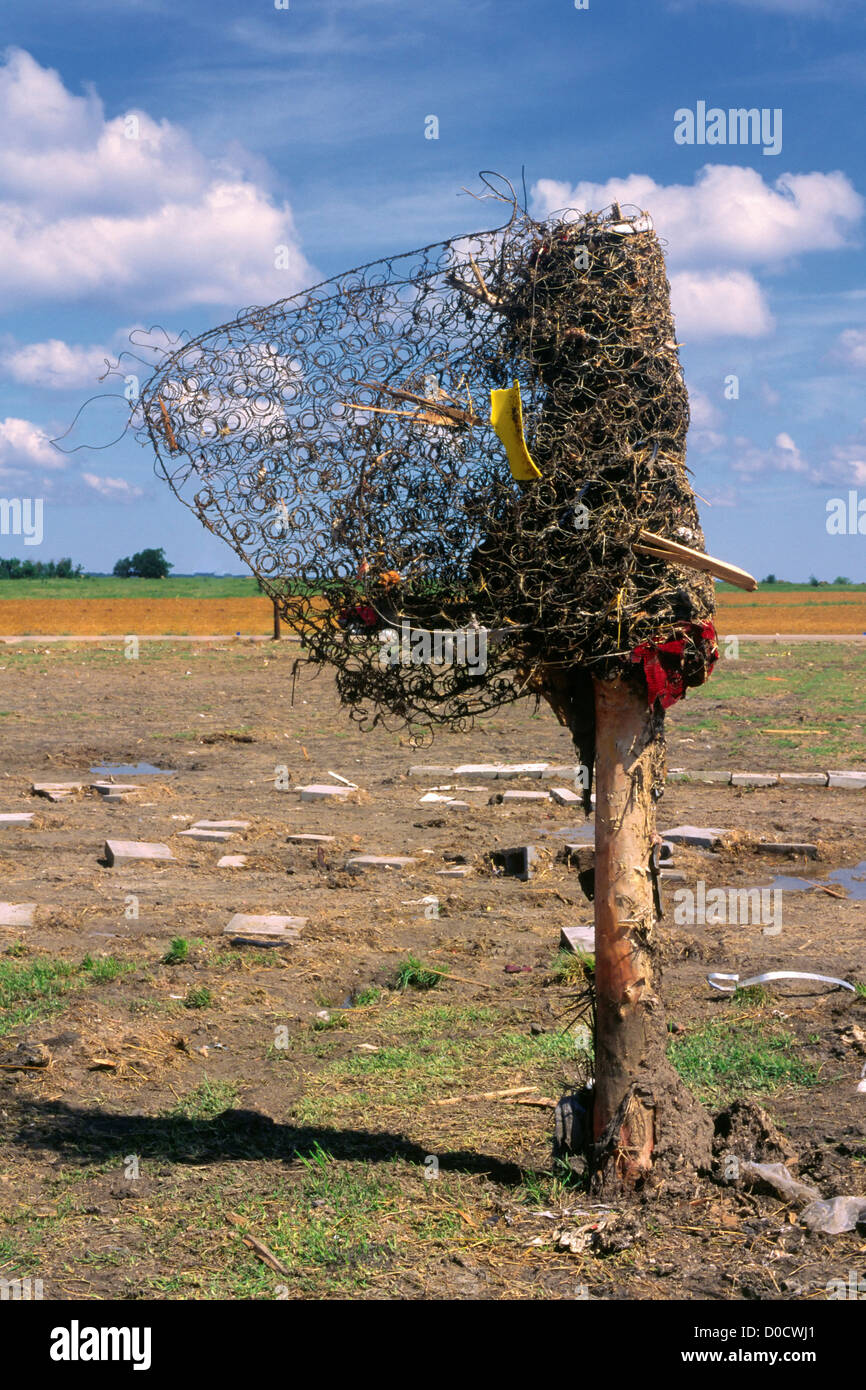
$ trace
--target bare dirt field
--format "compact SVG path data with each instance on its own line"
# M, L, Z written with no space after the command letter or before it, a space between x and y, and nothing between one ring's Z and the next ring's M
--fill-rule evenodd
M262 635L271 633L273 617L272 601L261 595L216 598L170 597L53 598L0 596L0 637L31 635L99 636L104 634L171 635ZM782 633L862 635L866 630L866 592L855 589L849 593L811 589L746 593L721 592L718 596L717 630L722 634L767 634Z
M569 739L548 710L526 700L426 749L412 749L407 733L362 732L337 705L331 678L302 666L293 683L296 646L233 642L206 648L152 644L128 661L120 644L0 649L0 813L35 812L29 826L0 825L0 899L38 905L34 925L0 927L0 1278L42 1278L47 1298L512 1298L826 1300L828 1282L863 1266L863 1236L810 1234L780 1197L711 1174L623 1209L605 1209L551 1151L554 1101L584 1081L592 1065L578 1012L591 982L591 963L559 952L560 929L593 919L576 872L560 856L584 818L551 802L514 807L492 801L498 791L550 785L519 780L462 793L469 808L420 802L426 788L443 784L482 785L469 777L409 778L410 763L576 761ZM866 1193L865 1095L855 1089L866 1058L866 884L855 878L847 888L785 890L781 933L768 936L761 924L676 925L673 882L664 883L665 1000L674 1064L715 1114L743 1098L765 1108L779 1132L771 1141L720 1133L718 1150L781 1160L825 1195ZM739 655L669 714L669 764L680 768L803 769L864 766L866 697L861 654L849 645L742 646ZM672 782L658 810L661 829L687 822L739 831L720 852L674 849L688 888L768 885L776 873L818 879L866 860L866 792L776 787L755 790ZM56 805L30 794L31 783L85 780L102 760L175 770L126 778L142 789L120 805L86 791ZM708 971L754 973L774 968L818 971L859 983L859 993L782 982L724 998L707 987ZM298 941L273 949L231 945L222 932L232 913L281 913L308 918ZM166 842L176 861L109 868L101 861L106 838ZM495 873L488 852L523 843L538 847L536 871L527 883ZM221 846L178 837L197 818L249 820L249 827ZM335 772L360 786L341 803L301 803L297 785L332 781ZM407 872L347 873L351 853L408 855L417 861ZM759 839L816 843L819 859L781 858L756 847ZM287 843L296 832L333 836L318 848ZM247 855L245 868L217 868L224 853ZM472 868L467 878L437 876L454 865Z

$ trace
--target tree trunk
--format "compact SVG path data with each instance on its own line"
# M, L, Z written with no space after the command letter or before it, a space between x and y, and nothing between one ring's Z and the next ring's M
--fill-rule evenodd
M656 897L651 860L656 831L653 788L663 788L665 768L662 714L654 715L647 707L646 694L638 684L620 678L595 681L596 772L595 885L595 982L597 1007L593 1117L593 1165L597 1190L634 1189L673 1171L709 1167L712 1121L686 1089L666 1057L667 1031L660 995L660 965L656 921Z

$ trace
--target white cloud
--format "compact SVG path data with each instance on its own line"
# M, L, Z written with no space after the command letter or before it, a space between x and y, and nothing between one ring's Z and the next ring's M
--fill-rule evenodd
M703 391L698 388L691 388L689 392L689 399L691 424L698 429L710 429L718 425L721 419L720 411Z
M658 235L667 242L667 257L672 265L774 265L796 254L837 249L851 244L852 234L863 215L864 202L843 172L795 174L785 173L770 184L756 169L734 165L706 165L698 172L693 185L661 185L648 175L634 174L602 183L580 182L574 185L542 178L532 189L536 210L544 215L565 207L600 210L614 201L649 211Z
M65 467L63 458L52 446L48 435L39 427L24 419L8 417L0 422L0 470L7 472L38 468L56 470Z
M769 472L795 473L809 476L811 481L819 481L816 471L810 468L791 436L784 431L776 435L772 448L762 448L743 436L735 439L732 466L735 472L748 476Z
M250 173L254 163L238 149L221 162L206 159L182 129L136 110L108 120L95 92L79 97L66 90L59 76L20 50L11 50L0 72L0 126L7 132L0 153L0 292L7 304L43 299L71 300L98 293L153 306L203 304L239 305L268 302L291 294L314 278L300 250L289 205L276 203ZM286 269L275 269L277 247L283 247Z
M131 502L144 496L144 490L134 486L124 479L98 475L87 472L83 472L81 476L85 484L102 497L110 501Z
M862 441L854 441L849 443L836 445L829 456L816 472L818 481L842 485L859 486L866 486L866 444Z
M57 339L51 339L14 348L3 355L2 363L13 379L21 383L51 389L96 385L106 370L106 359L111 356L102 348L74 346Z
M686 342L725 336L761 337L772 331L773 319L760 286L751 275L743 271L728 270L715 272L684 271L670 275L671 302L674 313L678 338Z
M853 366L859 368L866 367L866 330L849 329L839 335L833 355Z

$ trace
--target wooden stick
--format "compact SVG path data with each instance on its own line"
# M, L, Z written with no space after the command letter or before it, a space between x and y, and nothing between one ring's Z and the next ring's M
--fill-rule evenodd
M458 422L449 416L445 415L432 415L427 412L416 412L370 406L352 402L338 402L338 404L354 409L375 413L381 413L413 419L426 423L453 428L457 428Z
M753 576L740 568L651 532L643 530L639 534L639 543L634 544L633 549L638 552L666 559L673 563L679 563L686 567L708 572L721 579L747 591L757 590L758 585Z
M443 414L459 423L480 424L484 423L481 418L456 406L444 404L438 401L434 401L403 388L391 387L381 383L357 382L358 387L386 392L398 399L412 401L431 408L435 411Z

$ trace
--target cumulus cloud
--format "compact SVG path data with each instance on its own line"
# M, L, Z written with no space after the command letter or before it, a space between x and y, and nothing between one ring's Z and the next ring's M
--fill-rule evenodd
M772 447L762 447L747 438L736 438L732 453L732 466L735 472L748 478L758 474L779 473L796 474L811 485L866 486L866 442L860 437L834 445L829 452L810 461L805 458L791 436L783 431L776 435Z
M23 384L55 389L95 385L106 370L106 359L110 356L103 348L74 346L57 339L29 344L10 350L3 355L2 364L13 380Z
M841 333L836 343L833 355L853 367L860 368L866 367L866 330L850 329Z
M41 428L27 420L13 417L0 420L0 468L4 473L37 469L55 470L64 467L64 461L51 445L48 435Z
M852 235L863 214L864 201L843 172L785 173L770 183L756 169L733 165L706 165L698 172L692 185L661 185L648 175L635 174L601 183L583 181L573 185L543 178L532 189L537 210L544 215L564 207L599 210L614 201L650 210L657 233L667 242L667 259L674 266L743 265L775 265L796 254L841 248L851 244Z
M684 271L671 275L671 302L675 317L678 336L693 341L724 336L760 337L770 332L773 326L773 319L761 287L751 275L742 271L721 271L713 273Z
M290 207L274 200L255 177L251 160L235 149L221 163L205 158L182 129L135 109L109 120L95 91L79 97L66 89L57 73L42 67L26 52L11 49L0 72L0 126L7 132L0 153L0 292L7 304L46 299L74 300L95 293L156 306L231 305L270 301L293 293L311 280L312 272L300 250Z
M761 447L746 438L739 437L734 440L732 466L735 472L748 476L768 472L777 472L810 475L816 481L813 472L789 433L781 432L776 435L772 446L768 448Z
M86 486L108 501L123 502L132 502L144 496L144 490L131 484L126 479L98 475L87 472L82 472L81 477Z

